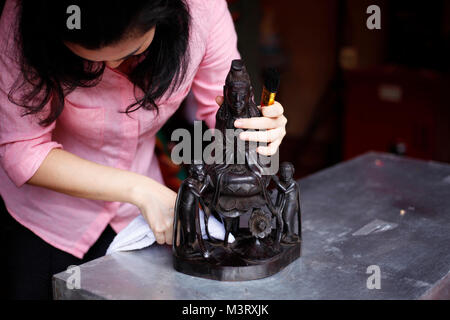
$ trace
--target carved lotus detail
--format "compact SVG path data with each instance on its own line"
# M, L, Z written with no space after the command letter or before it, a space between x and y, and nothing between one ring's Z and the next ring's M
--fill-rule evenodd
M268 235L270 234L272 227L271 218L270 214L266 213L261 210L255 210L252 214L249 220L249 228L252 235L258 238L264 238Z

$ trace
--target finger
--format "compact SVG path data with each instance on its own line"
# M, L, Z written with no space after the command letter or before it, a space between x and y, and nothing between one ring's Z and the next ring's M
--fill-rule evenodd
M174 208L169 208L167 212L167 217L166 215L167 221L167 222L171 224L173 223L174 213Z
M216 103L220 106L222 105L224 101L224 97L222 96L217 96L215 100L216 100Z
M285 134L285 130L283 126L279 128L271 129L270 130L258 131L247 131L240 133L240 139L244 140L245 141L266 142L272 142L278 139L283 138Z
M173 237L173 228L168 229L165 233L165 238L166 244L171 245L172 245Z
M282 139L278 139L274 141L267 146L260 146L257 148L257 152L262 155L266 156L270 156L275 154L277 151Z
M261 109L263 116L273 118L282 116L284 112L284 109L280 103L276 102L274 104L269 106L265 106Z
M167 223L167 228L165 232L165 240L167 244L172 244L173 232L173 224L171 220L168 220Z
M238 119L234 122L235 128L252 129L272 129L280 127L284 127L286 125L287 121L286 117L283 116L276 118L261 117L245 118Z
M165 237L164 233L162 233L154 232L154 235L156 240L158 244L164 244L165 242Z

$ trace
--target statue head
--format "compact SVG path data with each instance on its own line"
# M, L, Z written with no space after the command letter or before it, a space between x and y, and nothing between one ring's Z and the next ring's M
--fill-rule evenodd
M280 164L280 177L282 181L287 182L292 180L295 170L295 169L292 163L288 162L284 162Z
M206 172L205 165L203 164L194 164L194 163L190 165L189 170L189 175L195 179L201 182L203 182L205 178Z
M242 61L243 60L233 60L232 63L231 69L227 77L225 86L224 87L224 96L225 102L230 109L231 114L236 117L237 117L243 114L251 99L251 85L250 78Z

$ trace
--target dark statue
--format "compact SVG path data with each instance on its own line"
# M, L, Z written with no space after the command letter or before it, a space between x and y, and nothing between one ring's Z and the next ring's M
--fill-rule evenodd
M186 274L213 279L227 281L250 280L269 276L279 271L300 256L301 244L301 219L299 189L293 177L294 169L293 165L285 162L280 165L279 172L280 176L266 174L267 163L262 161L256 152L256 146L238 139L238 135L226 134L235 130L234 121L239 118L260 117L262 112L256 106L249 76L241 60L234 60L224 86L224 102L216 114L216 129L222 133L223 139L216 142L223 143L223 162L210 164L191 164L188 177L179 188L175 209L173 251L175 269ZM225 239L215 239L208 230L208 221L211 216L222 222L225 229ZM205 236L202 235L199 207L204 213ZM234 236L235 241L229 243L230 233ZM268 189L273 185L272 192Z
M181 245L178 250L184 257L192 257L200 253L199 248L194 248L195 245L201 245L203 241L195 241L201 239L201 232L199 224L199 202L201 198L201 195L206 186L205 181L205 169L203 165L194 165L190 166L189 177L185 179L180 187L176 203L177 210L175 210L177 217L174 221L174 230L180 230L174 234L174 243ZM179 233L179 240L177 237Z
M300 206L300 202L298 186L293 177L294 172L295 170L292 164L288 162L283 162L280 167L280 172L281 182L276 175L273 178L280 191L277 196L276 205L280 212L281 212L284 223L282 242L287 243L295 243L299 241L299 236L301 233ZM295 230L295 226L297 226L297 230Z

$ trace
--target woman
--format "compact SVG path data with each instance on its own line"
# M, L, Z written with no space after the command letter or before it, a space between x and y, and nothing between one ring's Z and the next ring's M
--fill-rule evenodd
M9 213L2 224L7 262L6 277L9 283L5 291L13 298L51 298L51 274L63 271L70 265L78 264L103 255L112 238L140 213L146 218L159 244L171 244L173 212L176 193L165 187L154 155L155 135L192 89L198 103L197 117L213 128L225 77L232 60L238 58L236 35L225 0L201 0L81 1L7 0L0 22L0 43L3 50L0 57L0 192ZM268 156L276 151L284 135L286 121L281 104L263 109L264 117L238 120L236 126L242 128L268 129L266 136L248 132L241 139L272 142L257 151ZM76 11L67 9L74 4L80 8L80 28L69 27Z

